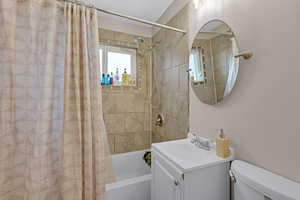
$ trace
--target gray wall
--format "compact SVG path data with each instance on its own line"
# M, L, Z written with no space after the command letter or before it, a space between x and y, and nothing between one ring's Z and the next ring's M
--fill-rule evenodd
M211 106L201 103L191 89L190 96L190 130L197 131L200 135L214 139L217 135L217 128L224 128L236 150L236 158L244 160L294 180L300 182L300 88L300 82L299 78L300 70L299 61L300 43L299 39L300 31L299 21L300 15L300 1L294 0L255 0L247 1L225 0L199 0L199 10L195 9L190 5L176 15L177 27L186 28L189 32L187 42L189 47L191 47L193 39L201 27L210 20L221 19L231 26L236 35L240 50L251 50L256 55L249 61L241 60L238 81L233 93L219 105ZM168 47L176 45L178 37L175 33L167 32L167 40L160 44ZM173 52L169 56L166 52L164 57L170 60L177 56L185 55L186 46L182 44L182 51ZM174 64L165 65L161 64L160 67L175 66ZM170 45L168 40L172 40Z

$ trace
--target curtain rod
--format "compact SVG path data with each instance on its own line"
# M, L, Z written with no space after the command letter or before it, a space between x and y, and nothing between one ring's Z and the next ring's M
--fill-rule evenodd
M69 2L84 5L90 8L93 8L100 12L101 12L112 15L116 16L138 22L162 28L178 32L186 35L187 31L183 30L173 27L162 24L157 23L135 17L130 16L119 13L109 10L107 10L95 7L94 5L90 5L84 4L84 3L80 1L68 0L59 0L57 1Z

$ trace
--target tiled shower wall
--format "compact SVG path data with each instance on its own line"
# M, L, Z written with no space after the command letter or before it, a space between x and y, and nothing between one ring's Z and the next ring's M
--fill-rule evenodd
M188 86L189 82L188 77L188 59L189 55L188 42L188 34L184 35L173 31L162 29L152 37L152 42L154 46L153 53L153 71L152 78L153 76L152 91L152 142L159 142L178 139L185 138L189 129L189 91ZM188 24L184 24L181 19L188 14L186 9L184 9L167 24L172 26L184 29L188 29ZM161 127L157 127L155 124L157 114L162 114L165 119L165 124Z
M150 148L150 143L160 142L178 139L185 138L189 129L189 113L188 64L189 51L188 46L188 36L175 32L162 29L151 38L145 38L145 44L136 47L143 56L138 55L139 71L141 76L139 78L139 88L103 88L103 102L104 118L108 134L111 151L114 154ZM139 36L116 32L108 30L100 29L100 41L119 45L127 45L130 47L135 47L133 40ZM188 29L188 24L184 24L180 19L187 15L187 9L183 9L180 13L175 16L168 24L169 25L184 29ZM165 119L164 125L158 128L155 124L157 114L162 114ZM150 63L151 57L151 45L153 46L152 51L152 64Z
M150 147L151 135L151 121L150 117L151 113L150 95L151 85L150 87L151 68L150 64L151 52L148 50L151 45L151 39L143 37L145 43L139 44L134 43L134 39L138 38L141 36L132 35L103 29L99 29L100 42L107 43L111 45L124 46L138 49L137 50L137 68L138 83L137 87L128 87L124 86L110 87L104 86L102 90L103 100L103 104L104 120L107 130L110 148L113 154L146 149Z

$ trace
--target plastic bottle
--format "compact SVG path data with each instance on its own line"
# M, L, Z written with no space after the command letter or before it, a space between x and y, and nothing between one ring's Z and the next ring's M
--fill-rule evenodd
M110 85L114 85L114 79L113 72L111 72L110 81Z
M124 74L122 76L122 83L124 86L128 86L129 84L129 76L128 76L126 68L124 70Z
M105 82L106 78L106 77L104 73L102 75L101 84L102 86L105 85L106 81Z
M111 75L107 74L106 79L106 85L108 85L109 87L110 83L110 76Z
M118 79L120 79L119 74L119 70L117 67L116 72L116 73L114 77L114 83L115 85L119 85L120 84L120 80Z

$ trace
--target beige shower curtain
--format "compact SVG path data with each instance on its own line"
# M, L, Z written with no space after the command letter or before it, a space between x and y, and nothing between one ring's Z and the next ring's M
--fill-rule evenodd
M101 93L98 80L99 74L96 50L96 44L98 40L96 11L81 6L69 4L62 4L52 0L0 0L0 7L0 200L104 200L104 182L113 180L108 172L110 160L108 155L104 123L102 118Z
M64 178L63 187L71 192L65 193L67 199L81 199L85 200L94 199L103 199L105 180L105 150L106 138L104 137L105 127L103 121L101 102L101 89L99 85L100 70L99 65L99 60L97 52L98 32L97 14L96 10L87 8L74 4L66 3L65 10L67 25L67 36L65 82L65 112L64 135L64 155L69 158L64 160L64 167L66 176Z

